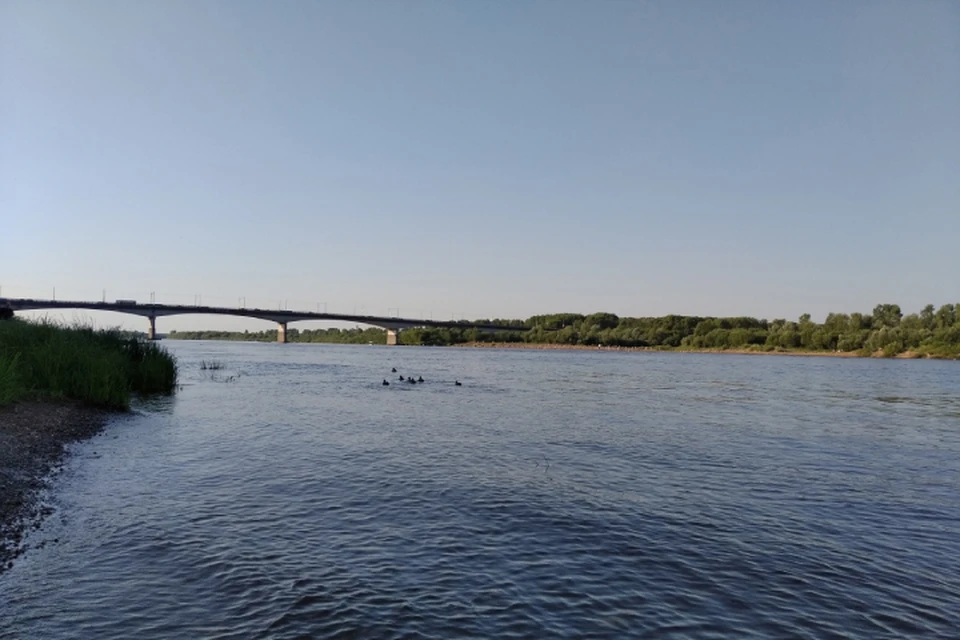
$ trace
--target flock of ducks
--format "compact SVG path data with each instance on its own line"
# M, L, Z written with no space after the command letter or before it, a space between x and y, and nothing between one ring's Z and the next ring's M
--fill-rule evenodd
M425 382L422 376L418 376L415 380L412 375L406 378L402 375L399 375L399 382L406 382L412 384L422 383ZM391 384L385 379L383 379L382 386L388 386ZM459 380L455 380L454 385L457 386L462 386L462 384ZM392 373L397 373L397 369L394 367L391 369Z

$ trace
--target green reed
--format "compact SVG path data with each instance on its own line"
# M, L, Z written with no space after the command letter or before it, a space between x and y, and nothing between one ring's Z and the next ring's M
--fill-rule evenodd
M49 321L31 322L14 319L0 321L0 405L26 399L59 398L77 400L97 406L122 409L129 408L131 394L172 393L176 387L177 373L176 359L158 344L135 337L131 337L118 330L99 330L80 325L66 326Z

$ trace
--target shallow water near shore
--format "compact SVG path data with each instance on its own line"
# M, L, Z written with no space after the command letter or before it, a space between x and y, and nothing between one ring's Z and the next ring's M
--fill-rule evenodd
M960 636L960 365L949 362L681 354L171 342L164 343L179 357L184 388L174 397L141 404L134 415L116 417L101 435L75 446L51 499L55 512L29 540L33 547L0 577L0 638L275 638L810 637L883 638ZM423 384L400 383L399 375L423 375ZM222 370L200 370L200 362L222 361Z

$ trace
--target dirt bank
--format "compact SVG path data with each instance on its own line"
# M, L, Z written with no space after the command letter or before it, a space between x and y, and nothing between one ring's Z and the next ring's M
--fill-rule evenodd
M70 402L30 402L0 408L0 573L12 566L12 559L23 551L23 536L28 527L38 527L46 509L38 501L40 491L49 483L49 472L58 466L63 457L67 443L91 437L103 429L108 413Z

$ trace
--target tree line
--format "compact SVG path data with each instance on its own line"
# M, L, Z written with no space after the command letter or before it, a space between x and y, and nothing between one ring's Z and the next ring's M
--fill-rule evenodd
M385 330L373 327L364 329L340 329L336 328L304 330L288 327L286 332L287 342L306 342L352 344L386 344L386 335ZM260 331L245 331L241 332L221 331L172 331L167 334L168 339L195 340L219 340L273 342L277 341L277 333L275 329Z
M938 309L928 304L921 312L905 316L897 304L879 304L869 313L830 313L822 323L813 322L808 313L794 321L783 319L766 320L747 317L709 317L670 315L659 317L620 317L611 313L578 314L566 313L533 316L525 320L478 320L477 324L492 324L529 330L488 332L467 326L444 328L413 328L400 331L400 344L441 346L469 343L517 343L692 350L823 351L856 352L860 355L882 355L890 357L907 352L922 356L960 358L960 304L945 304ZM287 342L317 342L363 344L386 344L385 331L377 328L300 330L287 328ZM168 337L176 339L212 339L276 341L276 331L267 330L260 332L225 332L221 331L171 332Z

